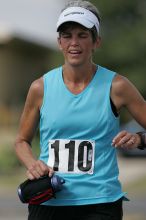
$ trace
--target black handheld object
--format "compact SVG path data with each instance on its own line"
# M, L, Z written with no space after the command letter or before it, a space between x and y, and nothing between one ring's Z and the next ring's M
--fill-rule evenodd
M64 179L58 176L59 175L54 175L51 177L50 178L47 174L46 176L42 176L41 178L33 180L29 180L29 179L20 184L18 188L18 196L22 203L36 204L40 204L56 196L54 194L62 189L62 184L66 183L65 182Z

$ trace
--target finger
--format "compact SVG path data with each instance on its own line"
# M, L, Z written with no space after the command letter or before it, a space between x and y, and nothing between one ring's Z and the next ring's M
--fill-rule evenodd
M42 161L39 161L39 165L42 173L44 174L42 175L47 174L48 174L50 168Z
M44 173L44 174L48 174L49 177L53 177L52 176L54 172L53 168L52 168L47 165L42 161L40 159L39 164L41 168Z
M36 167L32 167L28 169L28 170L32 176L36 179L39 179L41 176L37 170L37 168Z
M122 145L126 143L131 140L132 135L128 133L120 139L118 143L118 145Z
M134 134L132 134L126 131L123 131L119 133L116 137L115 142L112 143L113 146L117 147L121 147L126 148L126 147L135 143L135 138Z
M44 164L38 163L37 167L36 168L36 169L40 176L42 176L46 174L47 174L48 170L47 166Z
M127 143L129 144L127 145L131 145L135 144L136 139L135 138L134 136L131 138L130 139Z
M127 133L126 131L122 131L120 132L114 137L112 141L112 145L114 145L120 141Z
M124 149L130 149L134 148L136 144L135 143L135 138L136 137L132 136L128 139L129 138L125 139L124 140L124 141L120 143L117 144L117 147L120 147Z
M31 180L34 180L35 178L27 169L26 174L27 178Z
M45 162L44 164L43 162L38 160L39 161L37 161L28 169L33 176L38 179L39 178L44 175L48 173L48 169L46 164L45 166Z
M49 177L52 177L53 173L54 175L54 171L50 166L49 169L49 175L48 173Z
M124 143L122 147L125 148L130 149L134 147L135 147L136 141L135 137L133 135L128 141Z

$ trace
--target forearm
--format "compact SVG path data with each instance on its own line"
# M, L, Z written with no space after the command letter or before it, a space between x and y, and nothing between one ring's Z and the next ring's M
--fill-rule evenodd
M15 143L15 151L18 158L23 165L28 169L36 162L36 159L32 152L31 145L27 142L26 141L17 139Z
M27 170L26 174L29 179L37 179L44 175L49 174L47 175L52 176L53 172L54 172L52 168L47 166L43 161L39 160L36 159L32 152L31 146L28 142L20 140L16 140L15 147L15 151L18 158L25 166Z

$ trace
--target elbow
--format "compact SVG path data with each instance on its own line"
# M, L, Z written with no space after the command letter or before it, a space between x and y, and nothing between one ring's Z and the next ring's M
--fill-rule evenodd
M17 150L18 152L20 148L21 149L24 147L31 147L31 142L30 142L27 140L19 136L17 136L14 142L14 149L17 154Z

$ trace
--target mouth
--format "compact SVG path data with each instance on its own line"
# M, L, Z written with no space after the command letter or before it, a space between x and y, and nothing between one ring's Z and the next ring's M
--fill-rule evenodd
M74 55L78 55L82 53L80 50L71 50L70 49L69 54Z

